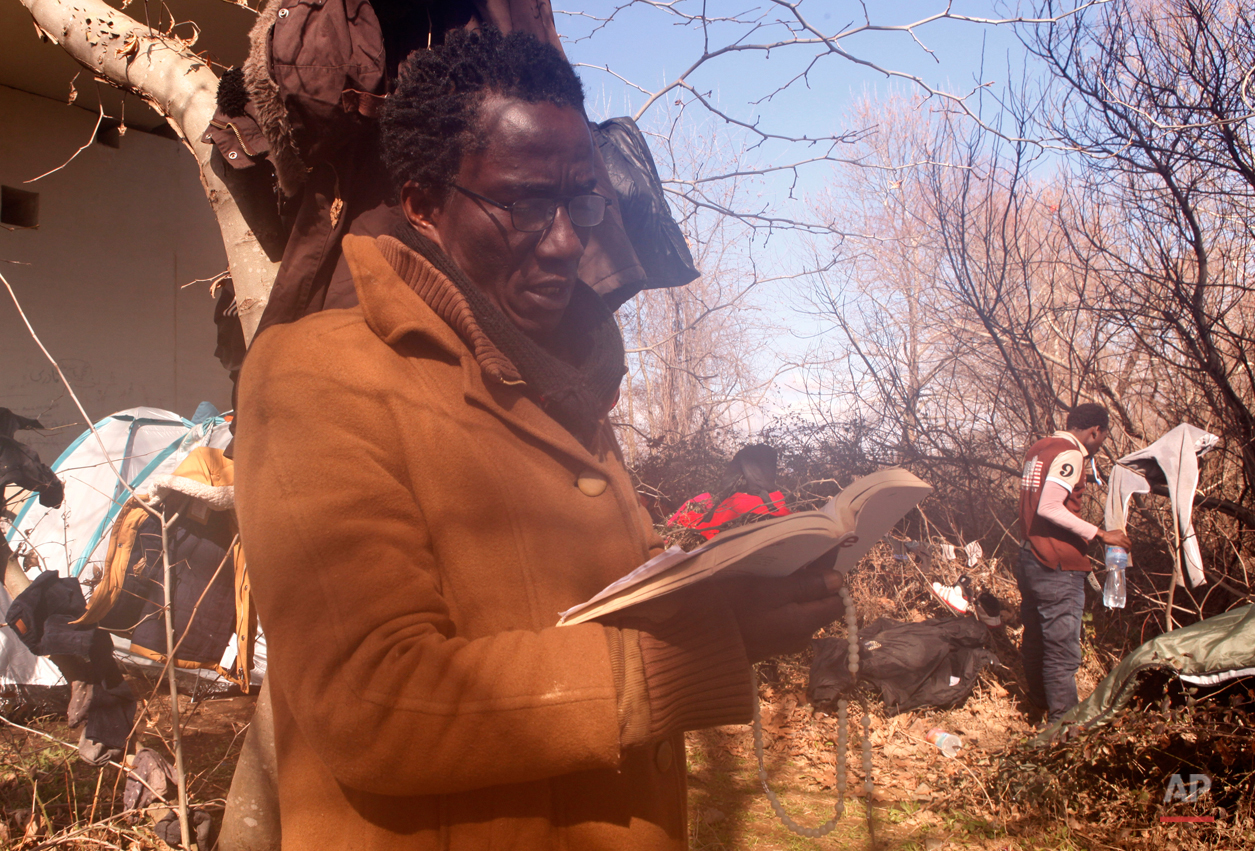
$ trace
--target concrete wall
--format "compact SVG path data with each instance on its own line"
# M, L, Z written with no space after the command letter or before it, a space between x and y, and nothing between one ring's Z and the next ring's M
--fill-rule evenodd
M61 164L90 137L96 117L58 102L0 85L0 185L39 193L39 227L31 230L0 228L0 272L10 282L36 332L61 366L93 421L123 408L145 405L168 409L190 418L201 399L226 410L230 404L230 381L213 355L216 335L208 284L182 285L216 275L226 269L225 252L191 155L179 142L132 129L121 137L119 148L92 143L65 168L32 184L22 183ZM7 293L0 287L0 405L62 429L41 434L19 433L49 464L85 426L53 370L31 338Z

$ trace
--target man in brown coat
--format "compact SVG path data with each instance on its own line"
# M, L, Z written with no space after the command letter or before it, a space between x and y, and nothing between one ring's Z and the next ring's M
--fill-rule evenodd
M607 420L625 370L622 342L610 311L575 275L583 249L608 200L593 193L593 157L579 80L557 52L529 37L484 30L411 55L382 118L384 151L408 221L391 236L346 238L344 246L361 305L270 329L255 344L242 374L236 455L237 506L258 608L268 641L284 849L683 848L686 835L683 731L749 719L749 662L796 647L842 609L819 573L696 590L616 623L555 627L558 615L657 553L661 544L639 504Z

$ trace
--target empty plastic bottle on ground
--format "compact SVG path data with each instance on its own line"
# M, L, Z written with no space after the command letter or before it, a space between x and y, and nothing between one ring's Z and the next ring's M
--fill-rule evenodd
M962 747L962 740L956 735L947 732L939 728L935 728L926 733L926 740L937 746L946 757L954 758Z
M1129 560L1129 554L1127 550L1121 547L1107 545L1105 559L1107 571L1104 587L1103 598L1104 605L1108 608L1124 608L1126 603L1126 596L1127 580L1126 573Z

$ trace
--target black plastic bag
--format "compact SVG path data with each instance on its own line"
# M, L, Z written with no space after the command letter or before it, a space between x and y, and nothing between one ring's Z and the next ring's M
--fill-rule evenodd
M624 226L636 254L649 279L645 289L681 287L699 276L687 243L669 208L657 169L644 136L631 117L610 118L596 126L595 137L620 204Z
M998 659L987 648L989 628L973 618L944 618L904 624L881 617L859 632L859 680L870 683L879 688L887 710L894 714L925 706L948 708L961 704L974 689L980 670ZM847 639L843 637L812 640L815 652L811 667L808 696L815 705L828 705L854 684L854 677L848 672Z

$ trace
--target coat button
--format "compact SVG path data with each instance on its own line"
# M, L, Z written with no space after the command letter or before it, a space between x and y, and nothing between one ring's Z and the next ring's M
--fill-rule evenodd
M576 484L581 492L590 497L596 497L602 494L606 490L608 483L607 479L594 471L586 470L578 476Z
M658 770L664 773L670 769L674 760L673 748L670 741L664 741L658 745L655 755L655 763Z
M284 18L288 17L289 13L289 9L281 9L278 13L278 18Z

